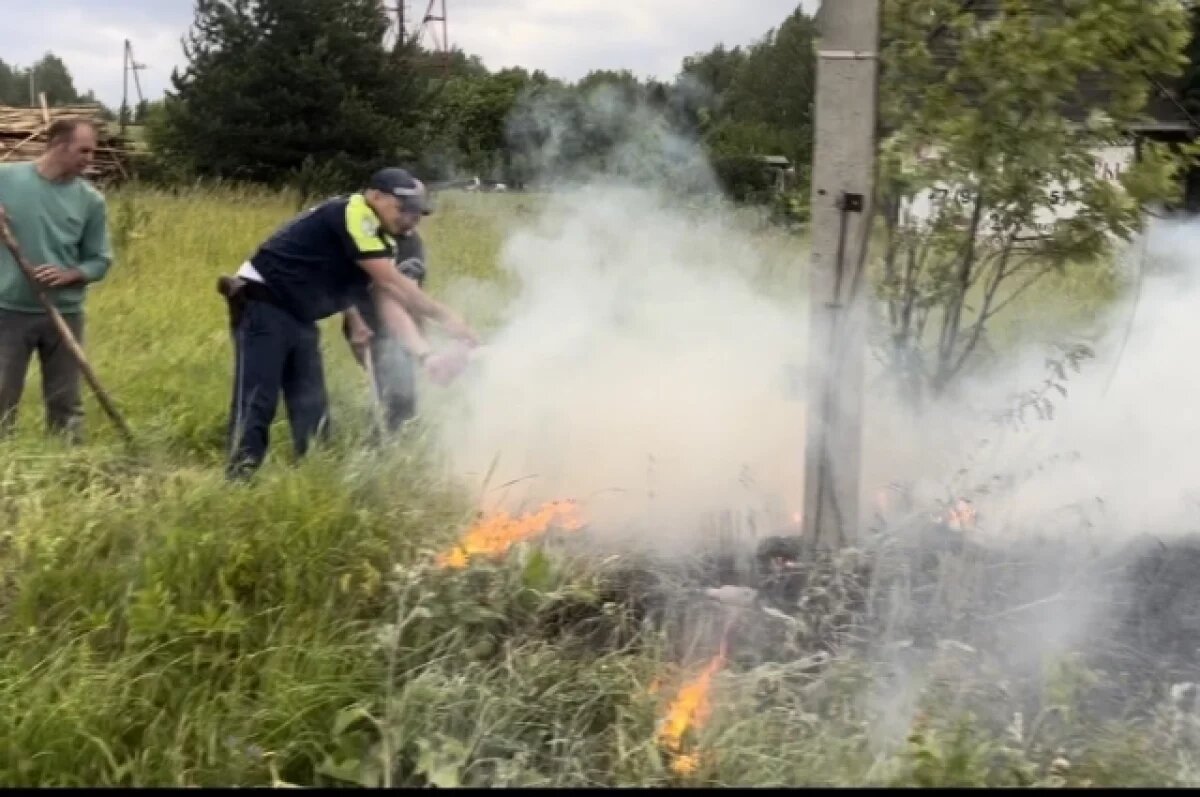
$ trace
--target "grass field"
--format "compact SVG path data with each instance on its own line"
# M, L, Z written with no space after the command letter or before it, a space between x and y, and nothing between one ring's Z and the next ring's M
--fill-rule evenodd
M654 734L666 700L688 673L677 668L678 638L636 623L603 567L520 548L507 562L447 572L430 560L463 530L474 509L469 498L427 478L428 455L419 432L383 451L359 446L369 418L364 381L332 323L325 337L337 436L335 444L293 468L283 427L276 434L272 460L252 487L227 487L221 473L232 353L214 277L232 271L264 235L296 209L287 196L197 191L171 194L142 191L110 197L120 262L90 300L89 353L140 438L135 452L121 447L90 397L87 446L69 451L41 438L40 396L33 373L17 437L0 445L0 510L6 519L0 550L0 786L427 785L527 785L1076 784L1169 783L1182 776L1162 726L1111 728L1079 740L1080 726L1050 722L1015 739L962 721L963 684L935 678L920 699L929 716L912 728L872 698L869 674L853 659L815 676L800 649L791 660L735 662L713 680L713 713L696 742L702 753L692 774L678 775ZM520 197L456 199L430 220L425 235L435 261L431 291L444 284L437 264L453 263L457 273L492 280L505 217L531 211ZM1065 669L1046 687L1071 691L1074 674ZM699 647L683 665L696 669L715 653Z

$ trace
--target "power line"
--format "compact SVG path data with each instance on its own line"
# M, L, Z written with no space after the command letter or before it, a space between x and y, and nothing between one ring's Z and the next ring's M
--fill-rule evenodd
M1170 91L1163 86L1161 82L1151 75L1147 74L1146 77L1156 88L1160 94L1170 100L1185 117L1191 125L1194 131L1200 131L1200 123L1196 119L1179 100L1175 93Z

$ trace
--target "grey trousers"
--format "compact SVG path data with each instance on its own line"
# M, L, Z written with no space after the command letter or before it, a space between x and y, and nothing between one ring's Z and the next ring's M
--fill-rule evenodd
M15 423L30 361L36 351L41 369L47 429L52 432L65 434L76 443L81 439L83 414L80 371L66 344L62 340L50 316L44 313L23 313L0 310L0 434L9 433ZM84 319L82 314L64 314L64 319L79 343L83 345Z
M416 367L413 358L399 342L377 333L370 343L375 369L376 389L383 407L387 431L394 432L416 415Z

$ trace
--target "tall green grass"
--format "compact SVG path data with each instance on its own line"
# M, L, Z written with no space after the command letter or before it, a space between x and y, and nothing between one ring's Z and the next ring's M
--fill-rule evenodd
M0 447L0 786L513 785L746 785L853 784L1169 783L1180 769L1157 727L1139 729L1133 742L1118 734L1091 736L1068 771L1045 739L1004 748L992 731L958 723L957 703L929 694L930 725L909 738L903 726L881 747L871 729L882 721L865 664L848 659L817 675L804 663L760 663L717 676L714 717L695 742L706 752L698 772L681 781L654 740L664 700L689 671L667 653L675 642L632 616L602 567L522 548L504 563L448 572L432 567L432 555L455 539L471 515L471 499L429 478L431 458L418 428L384 450L361 446L369 421L365 381L346 350L335 320L324 327L336 435L332 446L293 466L281 416L271 459L255 484L230 487L220 475L232 356L223 303L213 289L217 275L232 272L262 238L297 209L294 197L245 190L196 188L172 192L129 189L110 196L119 262L90 299L87 350L140 439L136 450L125 450L89 397L87 445L70 450L42 437L37 376L32 377L17 435ZM424 229L435 260L431 288L436 292L450 275L493 281L504 228L535 199L455 196ZM1135 768L1113 765L1113 753L1141 755Z

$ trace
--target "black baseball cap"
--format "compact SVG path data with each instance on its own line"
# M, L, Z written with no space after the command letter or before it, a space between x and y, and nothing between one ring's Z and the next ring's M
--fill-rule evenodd
M405 210L430 216L432 210L425 185L406 170L401 168L390 167L376 171L368 181L367 187L387 193L399 198Z

